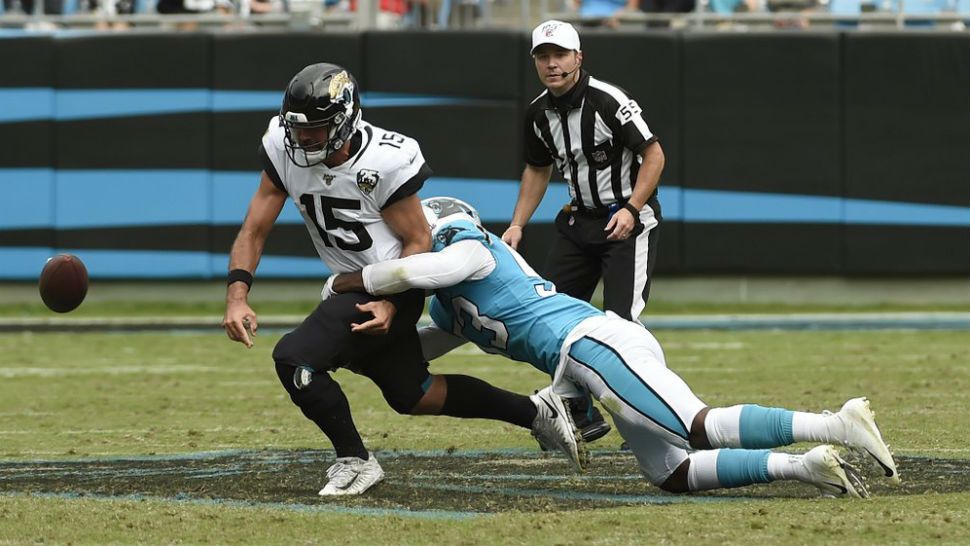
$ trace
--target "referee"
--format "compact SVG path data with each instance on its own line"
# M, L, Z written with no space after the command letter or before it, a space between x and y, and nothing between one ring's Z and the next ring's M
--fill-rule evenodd
M570 24L551 19L535 28L532 35L532 54L539 79L546 88L527 108L525 123L525 167L511 224L501 238L515 249L523 238L523 229L544 196L550 180L553 162L567 181L571 200L556 217L557 237L549 256L545 275L563 293L589 302L601 277L604 285L604 309L636 322L648 299L652 269L657 259L658 227L662 215L655 191L665 162L663 150L643 119L639 105L619 88L594 78L581 68L583 58L578 34ZM572 416L586 443L606 435L611 428L587 396L568 399Z
M639 105L618 87L594 78L581 67L583 58L578 34L570 24L554 20L542 23L532 32L532 53L539 79L547 89L532 102L525 114L525 167L511 224L501 238L515 249L523 237L523 229L545 194L554 163L567 182L571 200L556 217L557 236L544 274L561 292L589 302L600 277L604 285L604 308L630 320L637 320L648 299L652 271L656 261L659 225L661 214L656 189L665 162L663 150L643 119Z

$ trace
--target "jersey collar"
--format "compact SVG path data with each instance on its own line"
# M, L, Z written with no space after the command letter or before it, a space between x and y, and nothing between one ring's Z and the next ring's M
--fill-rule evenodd
M564 111L579 108L581 105L587 89L590 76L585 70L581 69L580 76L575 85L566 93L559 97L554 96L550 91L549 96L550 109Z
M349 150L348 157L352 158L360 151L362 144L363 138L362 131L358 129L355 133L351 138L351 146Z

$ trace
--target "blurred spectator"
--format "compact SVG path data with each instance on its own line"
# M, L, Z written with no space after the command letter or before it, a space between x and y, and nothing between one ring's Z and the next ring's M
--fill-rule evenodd
M647 13L683 13L692 12L695 8L695 0L640 0L639 5L640 10Z
M34 0L3 0L4 13L17 13L32 14L35 8L35 4ZM41 7L44 14L62 14L64 7L64 0L43 0Z
M407 7L408 11L405 17L405 26L409 28L429 28L433 26L434 18L434 14L428 0L407 0Z
M442 0L437 15L437 26L441 28L447 28L452 26L463 27L468 27L473 26L475 21L481 16L481 0ZM453 26L451 20L455 17L456 21ZM457 10L453 9L457 5Z
M605 26L613 28L617 27L619 23L618 18L623 13L628 11L634 12L639 10L639 0L576 0L576 6L581 17L583 26Z
M709 5L710 11L719 14L729 14L743 12L750 12L761 11L761 2L758 0L709 0Z
M377 15L377 29L388 29L401 28L409 7L406 0L379 0L379 11ZM350 11L356 11L357 5L357 0L350 0L349 7Z
M157 12L163 14L196 14L216 12L217 13L229 13L233 11L234 7L229 0L158 0L156 7Z
M688 13L694 11L696 6L695 0L639 0L639 6L640 10L646 13ZM646 26L649 28L666 28L671 26L671 21L649 21Z

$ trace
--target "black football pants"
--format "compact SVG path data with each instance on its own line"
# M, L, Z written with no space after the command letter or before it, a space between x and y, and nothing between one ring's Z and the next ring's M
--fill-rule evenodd
M659 233L659 222L652 208L646 207L642 212L637 226L629 238L621 241L608 241L604 229L608 222L608 216L561 211L555 221L557 236L547 262L545 277L556 285L558 291L585 301L590 301L599 280L603 280L604 310L609 310L628 320L636 320L646 305L649 295L652 275L657 257Z

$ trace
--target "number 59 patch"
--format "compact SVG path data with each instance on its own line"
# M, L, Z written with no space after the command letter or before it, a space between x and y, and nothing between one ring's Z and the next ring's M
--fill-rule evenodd
M631 99L628 103L620 107L617 112L616 117L623 123L630 121L635 116L639 116L643 111L636 101Z

